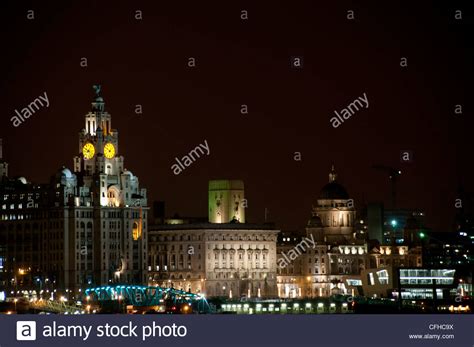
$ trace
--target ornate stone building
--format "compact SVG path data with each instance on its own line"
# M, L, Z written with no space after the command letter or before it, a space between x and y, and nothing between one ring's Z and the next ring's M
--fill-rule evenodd
M360 275L362 271L371 268L383 268L387 266L401 267L406 266L421 267L421 247L410 245L401 245L375 246L365 238L360 238L355 229L356 215L354 203L344 187L337 182L337 175L333 167L329 175L329 182L321 190L316 203L312 210L312 216L307 225L304 235L280 237L278 245L278 258L283 257L289 250L297 248L302 240L314 239L314 247L308 247L292 262L291 266L279 267L277 279L278 285L278 293L280 297L322 297L341 293L352 294L352 290L361 286L353 285L361 281Z
M146 270L147 250L147 207L146 190L139 188L139 179L124 167L124 158L119 155L118 131L112 128L111 115L106 112L104 101L100 95L100 87L95 85L96 95L92 103L92 109L85 117L85 126L79 134L78 155L74 157L74 173L66 168L60 169L52 178L49 184L36 185L30 183L24 178L14 179L8 178L6 173L0 184L0 251L1 272L4 286L18 289L24 286L44 287L51 282L59 290L74 290L91 285L101 285L114 282L145 283L147 278Z
M230 200L231 213L227 212L225 222L185 224L166 224L150 226L149 239L149 284L176 288L201 293L211 296L242 297L276 297L276 239L279 231L269 225L256 225L240 223L234 213L238 212L241 220L245 218L243 209L239 210L239 205L244 197L243 181L210 181L209 188L209 210L214 212L209 215L210 221L216 221L215 197ZM221 205L226 206L225 202Z

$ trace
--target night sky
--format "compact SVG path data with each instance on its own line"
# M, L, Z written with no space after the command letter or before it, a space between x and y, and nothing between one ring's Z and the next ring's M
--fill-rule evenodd
M209 179L231 178L244 180L249 206L247 217L248 222L263 222L265 206L270 210L270 219L283 229L303 228L322 186L327 183L330 167L334 164L339 177L358 207L365 201L390 201L390 184L385 174L372 168L376 164L397 167L403 171L398 187L398 207L417 208L426 211L428 226L441 231L449 230L453 222L458 187L474 192L472 85L473 73L472 7L450 1L445 7L433 8L433 2L341 2L289 1L256 5L254 1L228 1L217 4L128 1L78 1L74 4L10 1L0 3L1 48L0 67L0 136L4 142L4 157L10 164L10 176L24 176L31 181L45 184L62 165L72 168L72 157L78 154L78 132L84 127L84 115L90 110L94 83L100 83L113 127L119 131L120 152L125 158L125 167L139 177L141 186L148 188L148 200L166 200L167 215L207 216L207 183ZM182 157L204 140L210 144L210 156L202 157L177 177L171 169L175 157ZM40 110L18 127L13 127L10 118L44 92L48 94L50 106ZM368 96L369 108L360 110L338 128L333 128L329 119L364 93ZM400 163L400 150L413 150L414 163ZM294 69L290 63L290 57L303 57L303 69ZM187 67L188 57L196 58L196 68ZM143 115L134 113L136 104L143 105ZM241 104L248 105L249 114L240 114ZM347 10L354 10L355 20L347 20ZM136 9L143 12L143 20L135 20ZM294 161L294 152L302 152L302 161ZM27 20L28 10L34 10L35 20ZM248 10L248 20L241 20L241 10ZM456 9L462 10L462 20L455 20ZM401 57L407 58L408 67L400 67ZM87 58L88 67L80 67L81 58ZM462 105L462 115L454 112L457 104Z

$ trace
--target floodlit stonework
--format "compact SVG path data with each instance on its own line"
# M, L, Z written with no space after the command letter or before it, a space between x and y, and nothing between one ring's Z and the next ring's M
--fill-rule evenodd
M124 167L124 158L119 155L118 132L111 126L111 115L105 111L105 103L100 94L100 87L96 86L96 94L92 103L92 109L85 117L85 127L79 132L78 154L74 158L74 171L62 167L52 178L50 183L37 185L28 182L26 178L13 179L8 177L7 165L1 161L0 196L0 257L2 268L0 280L5 287L10 288L39 286L45 289L52 286L60 291L75 290L94 285L106 285L112 283L144 283L147 278L146 270L147 250L147 205L146 190L139 187L139 179Z
M329 175L329 183L323 187L317 200L317 204L312 208L312 216L308 223L304 234L283 234L279 236L278 251L278 260L284 259L289 250L303 240L309 237L314 237L316 245L305 252L286 267L278 268L278 296L285 298L312 297L325 297L337 294L362 295L362 285L354 285L362 281L361 274L364 270L374 268L381 269L387 266L404 266L421 267L421 247L409 245L395 245L373 246L367 239L366 235L356 235L355 222L356 214L353 200L349 196L345 188L337 182L337 175L333 167Z

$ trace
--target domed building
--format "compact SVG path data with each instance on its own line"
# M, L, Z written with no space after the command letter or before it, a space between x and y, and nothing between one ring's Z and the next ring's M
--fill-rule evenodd
M376 274L389 272L381 272L377 270L393 266L421 266L421 253L419 249L415 248L410 249L406 246L386 246L369 250L369 243L365 240L355 237L355 222L356 215L354 203L344 186L337 182L337 174L332 166L329 176L329 182L320 190L316 203L312 208L312 215L306 226L306 236L292 239L292 243L288 244L280 242L278 246L278 262L292 252L299 254L294 261L284 267L279 267L277 279L278 295L283 298L318 297L326 297L337 294L362 295L362 283L366 283L369 269L375 269ZM386 296L388 286L375 294L381 296Z
M356 213L354 206L354 201L349 196L348 192L342 185L337 182L337 174L333 166L329 175L329 181L321 190L317 199L316 206L312 206L312 216L308 224L307 232L314 234L316 240L323 241L331 244L338 243L345 243L349 241L353 238Z
M65 187L67 191L68 194L74 194L74 189L77 184L77 176L71 172L68 168L64 167L62 167L57 173L55 177L55 182L53 183L59 184Z

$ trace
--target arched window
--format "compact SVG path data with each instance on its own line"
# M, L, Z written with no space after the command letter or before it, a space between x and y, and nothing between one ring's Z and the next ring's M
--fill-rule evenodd
M120 205L120 190L115 186L110 186L107 193L108 202L108 206L115 207L119 207Z

